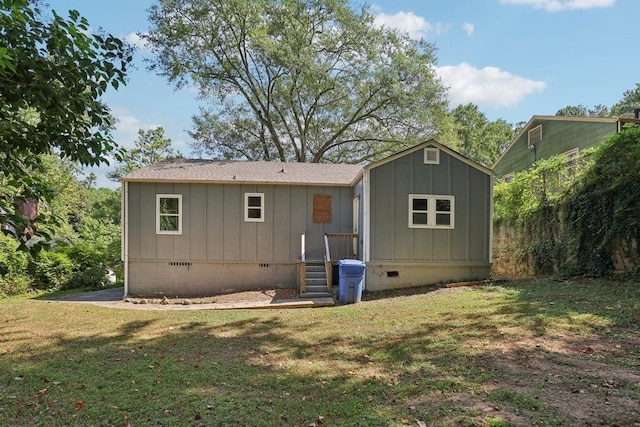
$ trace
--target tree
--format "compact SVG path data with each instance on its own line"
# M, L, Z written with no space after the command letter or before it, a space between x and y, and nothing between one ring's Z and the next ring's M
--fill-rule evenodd
M593 108L589 108L583 105L573 106L567 106L561 109L556 112L556 116L575 117L610 117L609 109L603 105L599 104L592 107Z
M636 88L632 90L628 90L623 93L623 99L611 107L611 115L618 117L634 117L634 110L640 107L640 83L636 83Z
M284 0L264 1L242 0L160 0L150 11L151 31L145 38L156 54L149 67L179 87L187 85L196 88L203 99L210 101L211 108L202 110L194 120L194 151L208 154L217 158L258 160L358 162L378 157L435 136L440 123L447 116L445 90L434 73L435 47L423 40L416 41L397 31L373 26L373 17L366 7L356 11L351 9L349 0Z
M171 139L165 136L163 127L158 127L147 130L139 129L138 134L138 138L133 149L123 149L121 164L113 171L107 174L108 178L114 181L118 181L127 174L142 167L153 164L168 158L175 157L181 157L180 153L174 151L171 145Z
M108 156L117 148L109 132L112 125L109 109L99 99L109 86L115 88L124 83L127 64L131 61L131 50L118 39L110 35L89 35L89 23L76 11L69 11L69 18L63 18L52 10L52 19L45 19L37 3L27 0L0 0L0 25L2 36L0 43L0 159L0 222L19 240L22 248L35 241L31 237L35 228L16 207L21 201L48 198L45 184L34 177L42 155L52 153L83 165L95 165L106 162ZM39 230L40 237L51 237ZM43 217L36 220L42 224Z
M515 135L514 127L501 118L493 122L488 121L484 113L480 112L476 105L470 103L465 105L460 105L453 110L452 114L455 120L455 126L458 141L455 147L460 153L477 162L489 167L492 166L500 154L508 145Z

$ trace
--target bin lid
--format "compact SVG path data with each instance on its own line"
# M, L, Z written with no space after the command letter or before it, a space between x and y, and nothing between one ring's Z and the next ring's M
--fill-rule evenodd
M343 260L339 260L339 265L342 266L365 266L365 265L364 261L359 260L355 259L341 259Z

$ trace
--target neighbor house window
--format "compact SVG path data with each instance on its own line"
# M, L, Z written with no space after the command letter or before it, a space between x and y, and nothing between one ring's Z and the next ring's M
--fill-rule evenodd
M506 174L503 176L503 180L505 183L509 183L513 181L515 177L515 173L511 172L511 173Z
M264 193L245 193L245 221L250 222L264 222Z
M424 150L424 164L439 164L439 156L440 150L436 147L426 147Z
M562 153L566 161L566 172L568 176L573 176L576 172L577 163L579 155L579 148L575 148L573 149Z
M421 195L413 194L409 196L409 228L454 228L454 208L455 196L425 195Z
M166 194L156 194L156 230L157 234L182 234L182 195Z

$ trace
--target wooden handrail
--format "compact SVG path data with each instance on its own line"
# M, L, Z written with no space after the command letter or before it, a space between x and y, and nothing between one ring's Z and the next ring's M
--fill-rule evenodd
M359 259L359 233L326 233L324 238L328 241L328 246L332 255L335 260L350 258L351 259Z

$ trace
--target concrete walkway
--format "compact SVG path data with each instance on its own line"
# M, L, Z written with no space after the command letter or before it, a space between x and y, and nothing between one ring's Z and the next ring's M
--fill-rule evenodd
M298 299L263 301L249 301L224 303L182 304L133 303L123 299L124 291L123 287L67 295L57 298L43 298L40 300L71 303L88 303L107 307L123 309L144 310L216 310L243 309L276 309L299 308L326 307L335 305L334 299L330 297L307 299Z

